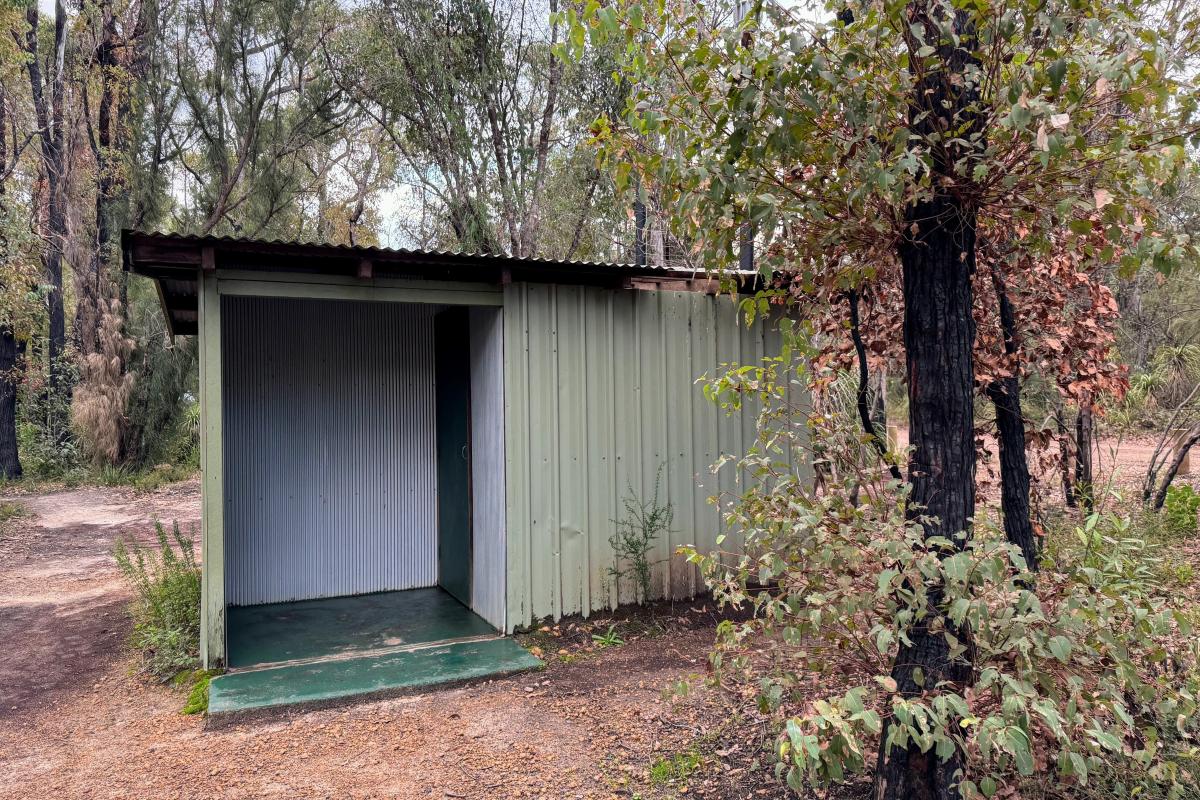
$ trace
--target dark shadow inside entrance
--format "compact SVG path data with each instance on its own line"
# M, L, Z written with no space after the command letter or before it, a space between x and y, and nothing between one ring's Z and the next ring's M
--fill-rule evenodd
M493 627L440 587L228 608L228 665L234 669L285 662L358 655L373 651L395 650L432 643L498 635Z

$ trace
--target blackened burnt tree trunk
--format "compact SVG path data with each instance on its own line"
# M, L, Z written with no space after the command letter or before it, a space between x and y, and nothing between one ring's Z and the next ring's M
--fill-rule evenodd
M21 478L23 470L20 463L16 430L17 374L23 348L9 325L2 325L0 329L0 477L6 480Z
M966 546L975 509L974 396L972 290L976 245L976 214L973 204L955 191L955 162L967 155L949 142L948 131L960 131L963 141L980 127L976 115L977 91L967 74L975 44L969 13L956 10L952 21L933 3L912 2L908 9L914 30L923 30L925 42L912 33L908 41L911 63L923 66L909 103L909 128L930 148L930 195L905 207L905 231L897 249L903 271L904 326L912 455L909 466L910 518L920 519L926 538L941 536ZM940 611L940 591L933 586L924 615L909 630L910 644L901 644L891 673L901 694L912 697L943 682L960 690L972 675L970 630L958 630ZM881 746L874 787L877 800L956 799L964 761L958 752L944 759L911 743L904 747ZM959 39L958 46L943 40L938 24L950 21ZM947 633L966 646L967 656L953 656ZM917 53L927 43L937 43L935 59L926 59Z
M1094 507L1094 468L1093 455L1094 421L1092 401L1089 395L1081 401L1076 422L1074 493L1077 501L1085 514L1090 514Z
M13 331L11 324L0 324L0 476L7 480L19 478L22 474L17 444L16 422L17 369L21 352L21 346ZM11 161L8 156L7 145L9 135L8 110L8 101L3 85L0 85L0 264L5 263L11 256L4 224L6 213L6 187L7 179L15 167L19 152L14 150ZM0 292L10 292L12 287L0 284ZM0 280L5 282L10 279L5 275Z
M994 404L1001 474L1001 507L1007 540L1020 548L1028 568L1032 571L1037 571L1039 554L1033 526L1030 502L1030 478L1026 453L1025 430L1020 397L1020 382L1014 363L1013 375L995 380L987 388L987 395ZM1016 316L998 263L991 270L992 283L998 299L1000 320L1005 353L1010 356L1017 355Z

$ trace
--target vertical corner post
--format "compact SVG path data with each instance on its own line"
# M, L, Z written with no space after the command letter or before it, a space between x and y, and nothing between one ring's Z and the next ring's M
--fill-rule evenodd
M221 306L216 272L199 270L199 347L201 426L200 436L202 505L201 514L202 582L201 615L201 658L205 669L224 665L226 658L224 546L224 486L222 418L222 377Z

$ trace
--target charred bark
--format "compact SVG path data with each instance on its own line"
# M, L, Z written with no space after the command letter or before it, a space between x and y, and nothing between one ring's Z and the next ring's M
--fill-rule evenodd
M904 333L908 381L910 440L913 451L909 469L911 519L921 519L926 537L943 536L966 546L975 509L974 376L972 355L975 331L972 309L971 275L975 261L975 214L949 198L938 198L912 206L907 216L917 232L900 245L905 301ZM925 618L908 633L911 643L900 647L892 673L901 694L912 697L943 681L959 686L969 679L973 668L969 658L952 658L947 631L969 647L970 630L958 629L937 610L941 594L933 588ZM880 748L875 797L885 800L958 797L956 785L962 765L960 753L943 760L912 745L906 748ZM913 674L919 668L922 680Z
M2 326L0 330L0 476L7 480L21 478L22 470L19 457L16 428L17 371L23 348L8 326Z
M1075 440L1075 470L1073 492L1080 507L1085 514L1090 514L1094 508L1094 477L1093 454L1094 420L1090 399L1081 404L1076 420Z
M10 327L0 325L0 477L11 480L20 477L22 473L17 445L16 424L16 366L19 354L18 343ZM6 180L9 168L7 149L8 126L7 111L7 98L2 85L0 85L0 215L6 212ZM8 241L4 230L0 227L0 262L8 258Z
M1033 527L1030 500L1030 477L1026 453L1025 430L1020 397L1020 382L1014 366L1014 375L993 381L988 387L987 393L994 406L996 419L1001 475L1001 505L1006 537L1009 542L1019 547L1029 569L1036 572L1038 568L1038 544ZM1015 311L1009 298L1003 275L997 265L991 269L992 282L998 298L999 312L1005 352L1012 358L1018 354Z
M981 133L982 117L976 108L978 90L969 75L977 36L969 12L914 1L908 5L909 17L927 41L938 42L936 62L918 80L909 99L908 126L929 145L932 197L911 202L905 207L903 235L897 246L902 272L911 459L909 466L909 518L920 523L926 538L945 537L962 549L969 542L975 509L974 377L973 356L975 326L972 314L972 280L976 259L976 209L947 187L957 182L956 167L967 155L960 144ZM936 585L928 589L928 604L908 632L908 642L900 645L891 673L901 695L913 698L935 685L960 691L972 676L974 655L970 627L958 627L941 612L942 590ZM964 765L963 753L955 751L945 759L910 742L905 747L880 746L874 786L876 800L956 799ZM929 63L917 52L922 43L912 35L907 40L914 63ZM961 655L953 655L951 637L965 648ZM962 139L946 140L945 130L958 130ZM887 743L891 720L883 728L882 742Z

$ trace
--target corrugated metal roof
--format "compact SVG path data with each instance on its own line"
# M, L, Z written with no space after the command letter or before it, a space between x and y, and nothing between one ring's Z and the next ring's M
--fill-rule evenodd
M275 239L266 240L219 236L191 236L182 234L125 230L122 237L125 270L156 279L172 334L192 334L197 332L197 274L200 269L219 269L354 276L360 278L411 278L458 282L479 282L500 285L512 282L529 282L603 286L615 289L641 278L658 285L667 282L708 282L709 276L703 271L670 266L536 258L519 258L503 253L490 254L349 245ZM740 291L754 290L763 284L758 273L738 270L725 275L733 278ZM663 288L690 288L682 284Z
M521 258L505 253L485 253L443 249L418 249L385 247L372 245L354 245L297 239L259 239L228 236L196 236L170 232L148 231L126 231L130 235L140 237L151 237L162 240L216 246L255 246L297 248L316 248L329 251L337 251L353 256L364 256L377 255L410 258L444 257L493 260L498 261L519 260L525 263L539 265L599 267L620 270L648 270L677 273L685 271L698 277L703 276L703 271L683 270L665 265L641 265L625 262L610 262L579 259Z

